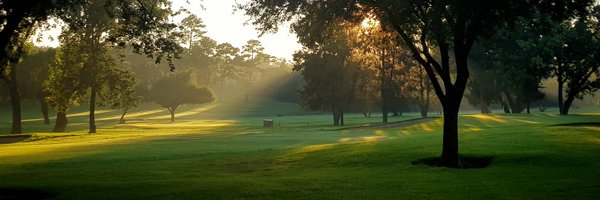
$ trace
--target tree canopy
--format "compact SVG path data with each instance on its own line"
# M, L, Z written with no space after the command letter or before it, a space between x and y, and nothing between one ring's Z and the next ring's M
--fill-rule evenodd
M499 28L509 25L521 16L529 16L535 7L544 12L550 12L555 18L561 18L584 9L592 1L508 1L504 0L482 1L467 0L455 1L432 1L410 0L399 1L391 0L384 1L368 0L336 1L332 0L304 1L283 0L279 1L261 0L253 0L239 7L252 17L253 23L259 26L259 30L266 32L276 30L281 22L295 20L293 27L298 34L301 42L317 44L326 24L334 23L338 18L351 20L361 19L355 14L365 10L372 12L382 23L389 24L399 35L403 44L413 53L413 59L425 69L444 111L444 130L442 154L442 165L449 167L459 167L458 146L458 111L469 78L468 57L472 47L477 40L495 33Z

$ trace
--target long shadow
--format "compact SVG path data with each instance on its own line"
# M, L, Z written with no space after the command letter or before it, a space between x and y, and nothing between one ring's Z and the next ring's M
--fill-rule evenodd
M32 200L36 200L51 199L55 197L55 195L49 192L36 189L28 188L0 188L0 199L16 200L27 199Z
M490 156L479 156L461 155L459 159L460 165L459 169L478 169L485 168L491 165L491 164L494 159L494 157ZM435 167L443 167L441 157L428 157L430 158L425 158L410 162L414 165L417 165Z
M27 140L27 139L31 138L31 135L19 135L15 136L0 136L0 145L5 144L17 143L23 141Z

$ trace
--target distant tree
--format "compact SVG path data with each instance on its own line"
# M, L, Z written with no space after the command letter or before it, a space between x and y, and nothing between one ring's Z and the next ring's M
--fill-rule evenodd
M218 88L222 88L225 84L228 79L235 79L238 71L239 65L243 59L239 56L240 50L232 45L228 43L224 43L216 46L215 53L214 57L216 65L216 80L218 80Z
M542 80L549 77L549 68L539 63L543 56L540 43L541 37L538 36L543 34L541 20L538 16L526 19L518 19L513 27L502 29L490 37L482 41L482 45L476 45L473 50L470 58L471 70L474 74L471 78L469 88L470 94L468 98L472 104L480 104L483 113L490 113L489 104L493 102L501 103L506 113L521 113L526 109L529 114L531 104L540 100L545 96L541 91Z
M190 14L181 21L181 26L183 33L184 42L189 45L188 46L188 50L191 55L193 47L197 45L198 41L204 38L204 34L206 33L203 29L206 27L203 22L202 19L193 14Z
M469 76L468 57L471 49L476 40L489 36L505 25L513 22L517 17L530 15L533 7L541 7L544 12L550 12L557 17L563 17L575 9L589 5L591 1L509 1L505 0L483 1L432 1L410 0L405 1L389 0L363 0L341 1L326 0L312 1L301 1L285 0L279 1L253 0L240 6L248 15L253 17L254 23L263 31L271 31L277 28L280 22L298 19L293 26L304 27L305 32L298 32L299 36L308 34L318 36L329 23L335 22L336 18L357 19L355 12L371 8L382 22L390 24L413 55L414 60L424 67L443 108L444 114L444 128L442 152L442 165L448 167L459 167L458 140L458 113ZM438 49L438 57L432 54L434 48ZM455 57L451 61L450 56Z
M356 91L355 92L354 102L359 110L365 117L370 118L372 113L376 110L376 105L380 99L380 84L378 84L377 71L377 69L364 67L361 67L361 69L357 71L357 76L354 82Z
M400 110L402 98L402 91L405 71L409 66L401 59L403 54L407 58L408 52L401 48L395 39L399 36L390 30L374 18L374 14L370 13L365 13L365 18L360 24L351 27L351 31L355 32L356 37L350 39L352 48L354 49L353 54L354 59L359 60L363 66L377 70L376 76L378 80L382 115L382 123L388 123L388 113L393 112L396 116L400 115Z
M343 21L336 24L326 28L327 32L323 33L319 38L311 38L319 40L320 44L308 44L309 47L295 54L294 58L296 63L294 69L296 71L300 71L306 83L301 92L301 105L306 108L315 109L324 108L331 109L333 115L334 125L344 125L344 112L349 109L355 97L355 84L353 83L357 76L359 68L358 63L351 61L351 49L348 42L348 37Z
M407 89L406 93L413 99L414 99L419 109L420 114L423 118L427 117L432 103L432 99L435 98L435 94L433 93L433 89L431 83L427 77L427 75L424 69L420 67L412 67L408 69L410 73L406 77L407 80L405 88Z
M491 68L490 58L487 54L487 48L480 44L474 46L470 55L469 64L470 70L472 74L469 79L468 85L467 86L468 94L466 94L467 99L471 105L479 106L481 114L488 114L492 113L491 103L504 103L500 97L501 90L497 83L496 77L498 72L492 69ZM509 109L507 105L502 107Z
M187 65L196 70L196 74L197 78L196 82L200 84L208 86L210 85L214 85L216 80L215 75L216 71L214 67L217 61L215 58L217 43L216 41L208 37L202 37L198 42L198 44L193 47L192 52L189 58L183 57L181 62L187 61L190 63Z
M189 73L176 73L159 80L152 85L149 92L150 92L149 100L154 101L169 111L171 116L171 122L175 122L175 113L177 108L182 105L193 104L202 104L209 103L214 101L214 97L211 91L204 87L198 87L191 84Z
M117 83L122 83L120 84L114 84L109 86L114 88L109 89L111 91L118 94L110 95L108 96L117 96L119 97L112 100L112 109L118 109L122 110L122 114L119 120L119 124L126 124L125 116L129 110L138 106L142 99L142 97L137 95L134 85L135 85L136 81L134 74L128 71L124 71L121 76L110 76L115 80L111 80Z
M345 58L341 58L331 53L321 53L317 52L313 53L301 52L296 54L295 58L298 62L293 70L300 71L306 84L301 91L301 106L314 110L324 108L332 111L333 117L333 125L344 125L344 112L350 109L352 103L355 95L353 82L358 65L350 62L346 62Z
M259 77L260 69L258 66L261 64L269 63L270 59L270 56L264 53L264 48L259 40L249 40L242 48L241 55L244 60L241 67L240 75L238 76L242 86L249 89L253 89L257 78ZM248 103L249 94L249 90L246 90L245 97L245 102Z
M43 82L48 79L49 73L49 66L54 63L54 58L56 53L56 49L46 49L34 48L27 56L23 57L23 61L19 64L17 76L21 96L25 99L35 100L39 102L41 107L41 111L45 124L50 124L48 109L48 105L46 99L47 95L43 88Z

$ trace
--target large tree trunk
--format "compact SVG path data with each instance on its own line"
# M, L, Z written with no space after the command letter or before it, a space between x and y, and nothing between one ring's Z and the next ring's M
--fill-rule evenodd
M458 105L451 104L443 107L444 112L443 141L442 158L442 165L446 167L459 168L458 141Z
M9 91L10 99L11 103L12 115L12 126L11 133L13 134L17 134L22 133L21 114L20 95L18 89L18 87L16 77L16 64L11 63L11 68L7 78L6 76L5 78Z
M446 86L446 93L445 98L441 99L443 107L444 113L443 142L441 162L444 167L456 168L460 167L459 154L458 131L458 115L461 103L469 76L467 57L468 57L468 50L459 47L455 47L455 60L457 68L457 77L454 86ZM440 48L442 53L442 62L445 69L449 69L449 59L446 45L444 48ZM449 73L445 75L449 77Z
M66 117L66 112L62 112L60 110L57 114L56 121L53 131L54 132L64 132L68 123L67 116Z
M45 101L45 97L41 97L40 100L41 111L44 119L44 123L46 124L50 124L49 113L48 105L46 99Z
M87 133L93 134L91 133L96 133L95 114L95 109L97 92L95 87L92 87L91 89L89 113L89 132Z

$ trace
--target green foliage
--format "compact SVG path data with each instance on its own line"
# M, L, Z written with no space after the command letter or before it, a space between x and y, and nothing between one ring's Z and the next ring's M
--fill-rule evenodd
M238 69L243 62L243 58L239 55L240 49L235 47L228 43L224 43L216 46L215 51L214 57L216 65L215 74L215 78L218 82L217 83L217 87L222 88L225 84L227 80L235 80L237 77Z
M55 55L57 50L52 48L46 49L34 49L30 53L22 58L23 60L19 65L17 74L17 78L20 90L20 95L25 99L36 100L43 99L45 96L43 86L43 82L48 79L49 73L49 68L54 62Z
M44 86L45 90L48 94L47 100L49 105L59 112L66 112L72 106L79 105L83 98L83 89L80 84L81 72L84 63L84 55L80 53L78 46L65 45L56 53L55 64L50 69L48 80L44 82Z
M530 19L520 19L515 23L513 27L502 29L494 35L483 41L481 45L476 45L470 58L471 68L473 75L469 83L469 101L473 104L482 106L482 113L492 103L501 103L505 108L505 110L511 113L521 113L525 108L529 108L531 104L536 102L544 98L544 94L540 92L542 81L550 76L550 70L547 66L538 62L544 58L543 50L544 46L540 35L544 34L544 28L541 28L543 23L547 23L541 15Z
M179 106L193 104L203 104L213 102L215 99L211 91L204 87L198 87L192 84L190 78L190 73L186 72L180 72L178 73L172 74L153 83L149 90L150 95L148 96L148 100L155 102L163 107L168 109L171 113L171 121L174 122L174 115L175 111Z
M198 45L198 41L203 39L206 32L206 31L202 30L206 27L203 22L200 18L193 14L190 14L181 21L180 29L181 27L183 34L183 41L187 44L189 44L188 49L191 55L192 51L192 50L195 45Z

